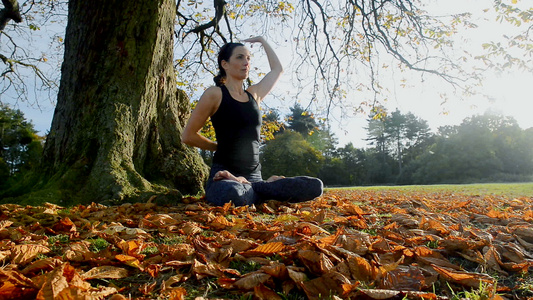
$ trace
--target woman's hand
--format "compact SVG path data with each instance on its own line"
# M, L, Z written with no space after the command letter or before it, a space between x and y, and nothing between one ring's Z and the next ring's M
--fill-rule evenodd
M261 36L257 36L255 37L249 38L244 40L243 42L254 43L264 43L265 41L265 39Z
M214 175L213 179L214 181L225 180L230 180L245 184L250 184L250 182L245 178L241 176L239 177L237 177L230 173L229 171L223 170L224 171L219 171Z

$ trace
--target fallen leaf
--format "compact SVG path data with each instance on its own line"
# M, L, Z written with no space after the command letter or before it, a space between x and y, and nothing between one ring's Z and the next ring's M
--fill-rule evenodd
M86 272L81 274L81 278L86 280L91 279L118 279L123 278L128 276L128 272L126 269L117 267L109 266L98 266L100 267L95 267Z

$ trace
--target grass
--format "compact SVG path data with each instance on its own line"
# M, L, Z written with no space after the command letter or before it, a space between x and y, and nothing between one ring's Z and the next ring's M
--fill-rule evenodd
M433 193L431 192L441 193L445 192L452 193L458 193L475 196L478 195L498 195L510 197L533 197L533 182L529 182L527 183L493 183L471 184L452 184L430 185L417 185L395 186L379 186L359 187L337 188L331 188L328 190L344 189L367 190L395 190L405 192L418 192Z

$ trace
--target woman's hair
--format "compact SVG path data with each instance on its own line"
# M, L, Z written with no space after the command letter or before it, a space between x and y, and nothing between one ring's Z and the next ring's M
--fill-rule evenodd
M240 46L244 46L244 44L240 43L227 43L221 47L218 56L218 65L219 71L218 75L213 78L214 82L215 82L216 86L220 86L224 84L225 82L226 73L222 66L222 61L229 61L229 60L233 53L234 49Z

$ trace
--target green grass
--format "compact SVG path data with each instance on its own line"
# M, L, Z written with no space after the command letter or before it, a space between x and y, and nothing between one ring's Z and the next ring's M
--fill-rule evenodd
M376 186L360 187L338 188L331 188L327 190L344 189L365 190L380 191L378 190L389 191L416 192L424 192L429 193L433 192L440 193L459 193L469 195L497 195L506 196L511 198L516 197L533 197L533 182L529 182L527 183L494 183L472 184L462 184L422 185L392 186Z

